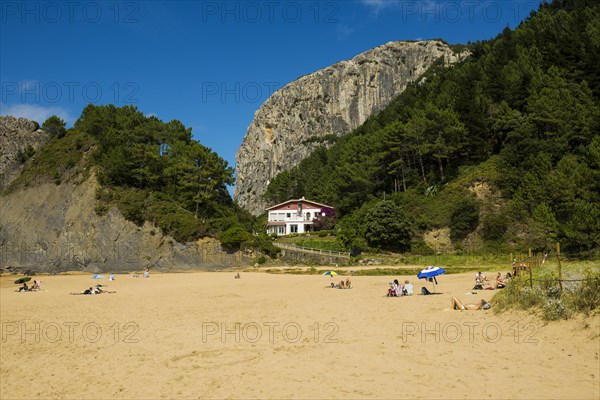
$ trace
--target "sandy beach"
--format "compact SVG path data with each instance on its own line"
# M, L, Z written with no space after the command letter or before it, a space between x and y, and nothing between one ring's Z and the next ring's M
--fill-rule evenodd
M91 279L91 275L41 276L43 292L17 293L13 275L0 277L0 313L2 328L0 359L0 399L41 398L45 399L252 398L380 398L596 399L600 397L600 318L577 319L546 324L528 314L449 310L453 295L466 302L492 299L493 291L481 291L476 295L465 295L473 286L474 273L440 276L437 295L386 298L387 283L395 277L352 277L353 290L327 289L330 278L318 275L274 275L263 273L243 273L238 281L233 272L199 273L153 274L148 280L119 274L114 281ZM73 296L68 293L82 290L98 282L116 294ZM413 282L416 292L428 284L413 277L398 277Z

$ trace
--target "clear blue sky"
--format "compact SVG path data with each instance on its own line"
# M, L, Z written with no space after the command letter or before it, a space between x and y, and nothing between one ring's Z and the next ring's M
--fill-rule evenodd
M0 0L0 113L26 117L42 122L52 114L60 115L71 126L87 103L124 105L132 103L147 115L152 114L165 121L177 119L193 129L194 137L234 165L236 152L255 112L273 91L300 77L390 41L441 38L452 44L492 38L507 25L514 29L541 1L487 1L483 0L439 1L374 0L340 1L175 1L163 2L141 1L12 1Z

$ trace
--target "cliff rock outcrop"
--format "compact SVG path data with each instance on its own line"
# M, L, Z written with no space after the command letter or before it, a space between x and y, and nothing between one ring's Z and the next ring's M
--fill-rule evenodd
M389 104L391 100L405 90L408 84L418 79L434 62L442 57L447 65L454 64L467 54L457 54L446 44L440 41L430 40L411 42L391 42L362 53L350 60L342 61L292 82L276 92L258 109L236 155L236 177L235 197L240 205L256 215L264 211L265 203L262 197L270 180L279 173L297 165L315 149L325 137L332 135L341 136L360 126L368 117L377 113Z
M19 174L23 165L19 158L19 153L25 152L29 146L34 150L45 144L51 135L40 129L38 123L22 118L16 118L12 116L0 116L0 192L12 182Z
M139 271L145 267L162 271L196 269L208 270L250 263L250 258L240 252L230 254L222 250L219 242L214 239L204 239L189 243L179 243L147 222L140 227L125 219L117 209L112 207L106 215L99 216L93 211L96 204L95 194L98 184L93 175L81 184L65 183L58 185L47 183L21 189L0 197L0 268L6 272L43 272L86 271L92 273L104 272Z

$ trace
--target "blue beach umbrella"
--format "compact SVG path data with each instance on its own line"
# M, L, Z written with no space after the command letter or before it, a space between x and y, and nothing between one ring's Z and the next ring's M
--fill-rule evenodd
M338 275L337 272L333 271L326 271L326 272L322 274L324 275L328 275L333 276Z
M92 279L101 279L104 277L101 275L96 275L92 276Z
M434 292L435 290L435 284L437 283L436 276L446 273L446 272L443 268L432 266L430 266L420 271L418 275L417 274L418 279L430 279L434 284Z

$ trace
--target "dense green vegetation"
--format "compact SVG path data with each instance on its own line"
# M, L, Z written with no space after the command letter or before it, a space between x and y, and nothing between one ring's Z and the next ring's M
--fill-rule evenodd
M71 129L68 135L54 135L49 140L39 151L26 150L17 155L19 160L24 163L27 161L25 168L19 177L5 190L9 192L21 187L31 186L41 182L50 181L59 184L64 180L86 177L89 175L89 153L94 144L94 139L85 132Z
M97 106L88 105L72 128L67 130L64 121L53 115L42 125L51 135L49 142L34 155L28 149L18 156L27 164L24 171L8 190L45 181L59 183L68 181L78 183L87 178L93 170L100 184L96 194L96 213L102 215L108 212L111 206L116 206L127 219L141 225L148 220L179 241L190 241L204 236L223 237L225 249L233 251L246 247L257 248L274 257L277 253L266 234L255 236L250 232L263 231L262 227L255 226L256 220L233 202L225 186L234 183L233 170L221 157L192 138L191 130L175 120L166 123L154 117L147 117L134 107Z
M379 240L399 228L391 225L374 236L366 228L368 216L390 199L415 221L412 225L412 248L422 247L416 234L433 228L450 227L453 241L460 250L460 241L476 230L486 247L508 249L530 247L543 250L558 240L570 254L588 254L600 244L600 5L594 1L562 0L543 5L514 31L507 28L493 40L469 44L470 57L455 67L444 68L441 62L430 69L425 80L411 86L382 112L351 133L338 139L332 146L319 148L296 168L279 174L269 185L265 198L274 204L300 195L334 206L341 217L338 235L345 244L375 247L404 246L395 238L388 243ZM477 183L485 183L497 197L490 199L476 198L470 189Z
M116 204L126 218L140 224L150 220L181 242L206 235L216 235L221 231L240 223L241 211L237 210L226 189L226 185L233 183L233 169L218 155L192 138L191 131L176 120L165 123L154 117L146 117L134 107L95 106L88 105L74 125L74 130L86 132L96 141L92 158L97 170L98 179L102 187L97 194L99 214L105 212L110 204Z
M501 312L510 308L525 310L533 309L539 311L539 315L545 320L567 319L577 314L589 315L597 313L600 308L600 271L596 268L590 268L584 265L570 265L562 271L562 285L558 278L556 265L548 264L534 269L532 282L530 282L528 274L512 280L506 288L497 292L492 301L496 312Z

